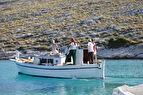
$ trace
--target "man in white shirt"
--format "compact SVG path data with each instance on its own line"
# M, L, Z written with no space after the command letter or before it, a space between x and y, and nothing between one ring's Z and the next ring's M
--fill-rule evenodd
M95 45L90 38L88 41L88 52L89 64L93 64L94 56L94 45Z
M68 45L69 51L70 49L68 56L67 54L65 63L71 61L71 56L73 59L73 64L75 65L76 58L76 54L77 44L75 39L73 38L71 38L71 42L69 46Z

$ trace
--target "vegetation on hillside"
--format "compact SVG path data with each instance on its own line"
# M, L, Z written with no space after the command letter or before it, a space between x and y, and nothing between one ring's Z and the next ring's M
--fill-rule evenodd
M49 49L50 41L51 39L55 39L59 42L61 46L68 45L68 38L75 37L81 43L86 43L86 38L93 38L100 45L107 45L107 39L113 36L116 38L115 43L122 40L126 42L122 46L127 45L127 43L132 44L132 40L136 43L143 43L143 9L142 4L143 6L143 0L2 0L0 3L0 44L1 42L0 48L4 48L6 50L12 50L20 48L23 49ZM108 44L111 48L113 43L114 45L114 40L110 39ZM120 39L120 36L123 36L128 39ZM131 41L128 41L129 38Z
M108 46L110 48L116 48L129 46L135 44L136 44L136 42L130 39L123 36L119 37L120 38L115 38L113 35L108 41L107 47Z

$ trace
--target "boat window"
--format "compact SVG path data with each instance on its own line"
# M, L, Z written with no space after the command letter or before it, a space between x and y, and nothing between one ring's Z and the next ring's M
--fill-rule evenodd
M48 63L53 63L53 59L48 59L48 61L47 59Z
M58 63L58 60L54 61L57 63Z
M40 59L40 63L46 63L47 59L42 59L44 58Z

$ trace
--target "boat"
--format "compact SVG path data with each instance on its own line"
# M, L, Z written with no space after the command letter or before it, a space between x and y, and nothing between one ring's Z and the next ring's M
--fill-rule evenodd
M66 64L65 63L66 56L63 54L49 54L41 56L36 56L28 59L20 58L13 59L14 63L15 62L18 69L19 74L24 74L32 76L44 77L57 78L67 78L74 79L72 78L78 79L100 78L104 79L105 77L104 73L105 69L105 61L101 60L97 60L92 64L84 63L85 60L87 60L84 55L84 50L82 49L77 49L76 56L76 63L74 66L71 61Z

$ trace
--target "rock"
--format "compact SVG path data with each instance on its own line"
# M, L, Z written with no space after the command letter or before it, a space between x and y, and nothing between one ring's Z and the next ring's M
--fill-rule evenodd
M18 20L21 18L13 17L7 17L9 18L4 18L0 19L0 23L11 21Z
M141 45L134 46L124 47L125 48L121 47L123 48L112 49L108 49L103 47L98 49L97 54L100 58L143 58L143 44L139 44Z
M22 38L33 36L33 34L32 33L28 33L26 34L16 35L16 37L17 39Z
M49 8L40 8L40 11L44 14L48 13L49 12Z
M125 85L118 87L114 89L112 95L142 95L143 92L142 87L143 89L143 84L138 84L140 85L132 86L131 87L126 85Z
M0 59L4 60L5 58L5 60L8 59L14 58L14 56L12 56L16 53L12 51L6 51L2 50L1 52L0 50Z
M114 24L112 24L110 25L106 28L111 30L112 28L112 31L122 31L124 28L124 26L118 26Z
M35 30L36 29L43 28L41 27L45 25L41 24L39 25L35 25L33 26Z
M9 4L16 1L17 0L11 0L9 1L0 1L0 5L7 4Z
M35 16L41 16L43 14L40 12L34 12L30 15Z
M70 13L66 13L68 14L64 14L59 17L65 17L73 15Z
M138 54L134 57L139 58L143 58L143 53L139 54Z
M87 34L91 37L94 37L98 34L96 33Z
M7 7L3 9L0 9L0 12L8 10L12 10L11 9L10 7Z
M17 33L25 32L21 29L18 29L14 32Z
M100 22L101 18L102 17L96 17L88 19L83 22L85 24L89 24L95 22Z
M104 31L106 29L102 28L95 28L95 31Z
M35 38L39 37L43 35L42 33L38 33L38 34L32 36L31 38Z
M46 30L44 30L44 33L49 35L52 34L57 34L57 32Z
M131 16L136 16L137 14L141 14L142 16L143 12L143 8L139 8L141 9L130 9L126 10L113 14L113 16L118 15L127 14Z

